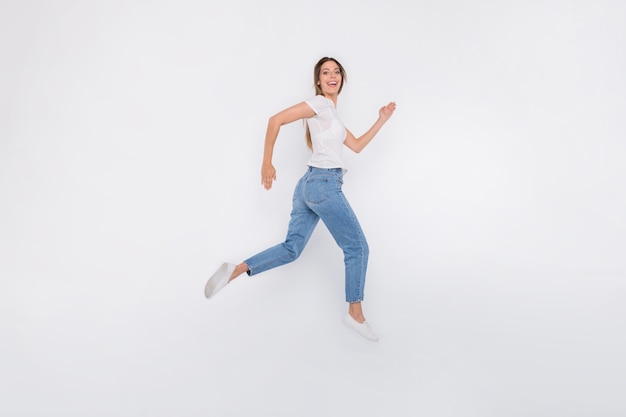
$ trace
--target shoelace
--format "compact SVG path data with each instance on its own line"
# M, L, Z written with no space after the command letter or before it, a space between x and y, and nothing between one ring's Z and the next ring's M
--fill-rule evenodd
M372 328L367 321L362 322L364 323L360 323L367 331L373 334L375 334L375 333Z

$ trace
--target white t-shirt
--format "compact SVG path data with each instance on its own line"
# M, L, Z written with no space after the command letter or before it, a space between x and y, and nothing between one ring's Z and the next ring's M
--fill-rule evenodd
M339 117L333 101L321 95L318 95L313 98L305 101L317 115L306 120L311 134L313 149L313 154L307 165L319 168L341 168L345 170L345 166L342 159L343 145L347 134L346 129Z

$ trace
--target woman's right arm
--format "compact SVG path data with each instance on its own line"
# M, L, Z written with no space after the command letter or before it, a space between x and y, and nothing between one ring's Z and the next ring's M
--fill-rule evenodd
M272 164L273 150L281 126L301 119L313 117L315 113L309 105L305 102L301 102L278 113L270 117L268 124L265 140L262 168L262 184L266 190L270 189L274 180L276 180L276 170Z

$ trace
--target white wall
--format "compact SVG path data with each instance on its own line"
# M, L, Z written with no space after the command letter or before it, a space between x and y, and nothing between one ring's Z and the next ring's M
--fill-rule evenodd
M118 416L332 416L355 412L370 415L475 416L623 416L626 411L621 395L626 387L625 337L626 158L626 38L624 2L616 1L403 1L265 2L141 1L57 1L5 1L0 6L0 387L1 415ZM269 193L260 186L259 171L267 117L312 95L312 66L326 54L341 60L349 76L338 106L344 121L356 135L367 130L381 105L395 99L399 110L363 154L345 156L350 166L344 189L364 226L372 251L364 311L383 339L371 345L342 327L343 303L342 255L321 224L299 261L256 278L239 280L210 302L202 297L204 282L221 261L240 261L285 237L292 190L308 159L301 123L283 127L274 156L279 179Z

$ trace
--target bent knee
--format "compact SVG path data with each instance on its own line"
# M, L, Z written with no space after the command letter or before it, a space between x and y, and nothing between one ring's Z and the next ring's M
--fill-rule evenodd
M285 249L286 253L286 259L284 259L288 262L292 262L296 260L301 254L303 250L303 247L289 242L286 242L282 244Z

